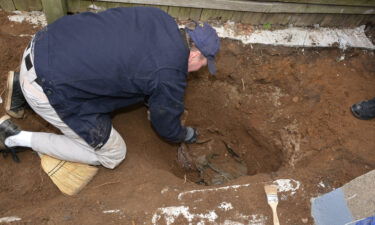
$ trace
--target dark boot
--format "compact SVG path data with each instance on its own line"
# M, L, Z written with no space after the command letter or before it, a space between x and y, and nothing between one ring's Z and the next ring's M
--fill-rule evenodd
M21 130L11 121L9 116L7 115L5 115L0 118L0 149L7 149L6 145L5 144L5 139L9 137L17 134L20 133Z
M8 115L7 115L0 117L0 151L3 155L4 157L9 154L11 154L13 159L16 163L20 161L16 153L20 151L14 148L8 148L5 144L5 139L9 137L17 134L21 132L21 130L14 124L13 124Z
M5 109L7 113L11 116L15 118L22 118L24 114L24 108L26 104L26 101L23 95L20 84L19 78L19 74L18 72L10 71L8 75L7 86L5 98Z
M358 119L367 120L374 118L375 118L375 98L372 99L367 101L363 101L358 103L351 106L351 110L354 116L358 118Z

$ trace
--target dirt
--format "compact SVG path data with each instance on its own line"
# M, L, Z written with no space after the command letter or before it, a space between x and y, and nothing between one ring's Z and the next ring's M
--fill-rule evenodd
M38 156L30 150L20 153L21 164L14 163L10 157L0 157L0 218L14 216L22 219L11 224L241 224L272 224L272 215L266 201L263 186L276 180L289 179L294 186L293 190L280 191L278 211L281 224L314 224L310 214L310 199L330 191L375 168L375 120L363 121L354 118L348 108L354 103L375 97L375 74L374 51L349 49L344 52L336 48L291 48L255 45L244 45L236 41L222 40L222 49L217 59L218 73L214 78L205 70L189 75L188 86L185 103L188 113L186 124L198 128L202 140L210 139L207 143L191 145L191 152L194 157L216 154L215 163L226 169L234 165L233 156L227 150L227 145L238 155L241 164L246 166L247 174L219 185L208 182L199 182L202 178L208 180L212 179L212 173L201 176L198 172L181 168L176 160L178 146L164 142L155 133L147 119L146 109L141 105L113 113L113 126L122 134L127 144L128 151L126 159L117 169L111 170L100 167L98 174L79 195L72 197L62 195L41 168ZM0 11L0 90L4 90L7 71L18 69L21 55L31 37L19 34L32 35L37 29L26 23L21 24L9 22L5 12ZM25 130L43 132L56 132L56 130L28 109L25 118L13 121ZM175 208L174 214L167 212ZM5 114L1 107L0 114Z

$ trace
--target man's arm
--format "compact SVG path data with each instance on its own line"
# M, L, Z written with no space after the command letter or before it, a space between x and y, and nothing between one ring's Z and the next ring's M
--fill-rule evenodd
M176 143L187 141L187 142L191 141L195 138L196 140L196 132L191 128L182 126L180 118L184 110L184 97L186 85L186 75L179 71L171 69L165 69L158 72L157 76L158 78L157 85L149 99L149 106L151 123L159 135L168 141Z

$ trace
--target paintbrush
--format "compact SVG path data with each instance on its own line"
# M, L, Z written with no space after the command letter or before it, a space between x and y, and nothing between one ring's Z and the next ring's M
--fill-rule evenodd
M273 221L274 225L280 225L279 220L277 214L277 209L278 201L277 190L278 186L276 185L267 185L264 187L267 198L268 203L270 206L272 210L273 214Z

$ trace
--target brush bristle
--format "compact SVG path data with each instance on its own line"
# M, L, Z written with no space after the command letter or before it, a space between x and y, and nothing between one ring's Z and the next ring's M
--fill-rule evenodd
M96 174L99 168L84 164L65 161L56 159L52 157L45 155L41 155L41 164L43 169L48 175L56 186L65 194L70 195L75 195L85 187L92 179Z
M266 194L277 194L277 192L278 186L276 185L268 185L264 186L264 187Z
M264 186L264 190L266 193L267 194L277 194L277 185L270 184L272 185L268 185Z
M277 190L278 186L276 185L266 185L264 188L265 190L268 203L268 204L277 205L278 201Z

